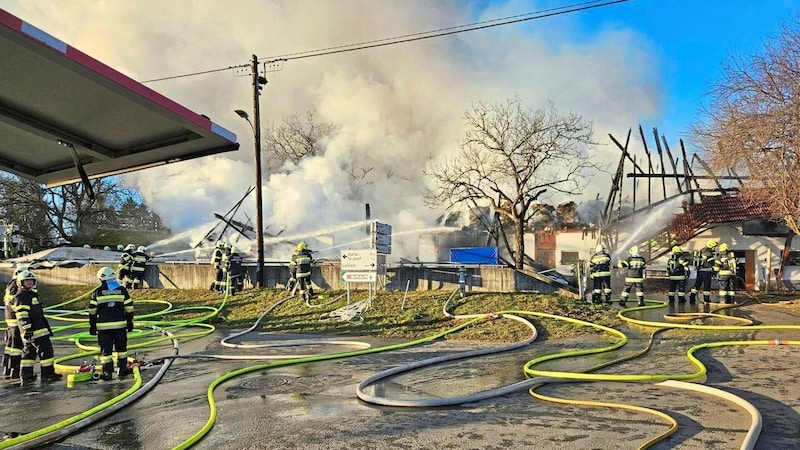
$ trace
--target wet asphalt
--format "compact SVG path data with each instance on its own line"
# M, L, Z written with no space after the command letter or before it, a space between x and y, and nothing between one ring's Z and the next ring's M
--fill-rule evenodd
M635 449L669 427L663 420L646 414L610 408L555 404L535 399L525 390L482 401L449 407L411 408L377 406L360 401L355 394L357 383L381 370L453 352L487 347L481 344L444 340L401 350L263 370L229 380L216 389L218 416L212 431L194 447L200 449L490 449L526 448L545 449ZM256 362L178 359L154 390L132 405L47 447L65 449L170 449L180 444L202 428L210 414L205 391L218 376ZM724 347L701 351L696 355L709 369L704 383L738 395L752 403L763 415L763 428L756 449L792 449L800 447L800 388L796 383L800 370L796 345ZM629 403L661 410L679 421L677 433L651 447L655 449L738 449L749 427L749 417L740 407L715 397L642 383L584 382L549 384L537 392L561 398ZM524 380L522 365L536 356L612 342L607 336L589 334L573 339L537 341L527 347L507 353L464 360L402 374L369 388L369 393L396 398L436 398L467 394ZM63 382L16 387L5 383L0 390L0 401L7 412L0 416L0 430L24 433L58 422L95 406L131 387L131 379L106 382L81 383L68 390ZM643 356L602 370L606 373L647 374L695 372L684 353L693 345L714 340L800 339L800 331L742 329L731 332L670 330L660 334L652 350ZM651 330L635 327L624 330L631 340L617 352L542 364L541 369L581 370L644 348ZM800 315L787 304L744 306L734 313L766 324L800 324ZM181 343L181 354L257 354L260 350L235 350L223 348L218 341L228 333L219 333ZM253 343L285 337L252 332L241 340ZM348 349L314 345L302 352L340 352ZM169 354L168 347L137 356L151 358ZM665 310L642 312L647 319L659 319ZM56 355L74 352L67 344L57 344ZM152 368L144 371L145 382L156 370ZM372 340L373 346L395 343Z

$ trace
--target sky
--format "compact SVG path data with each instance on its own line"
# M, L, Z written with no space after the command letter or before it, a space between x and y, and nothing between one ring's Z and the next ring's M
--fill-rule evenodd
M423 206L420 191L431 183L422 174L428 162L456 152L464 133L463 116L476 102L495 103L516 96L531 110L553 104L561 113L574 112L592 122L599 145L590 152L595 163L615 165L620 154L607 135L623 139L629 128L643 127L647 133L655 126L675 148L679 138L690 139L689 129L726 60L759 52L767 38L777 36L781 23L797 14L796 2L785 0L632 0L615 5L438 38L353 52L287 61L279 71L270 72L261 99L262 123L278 123L288 115L314 111L318 119L336 124L339 131L325 144L325 155L264 173L264 223L270 233L285 229L283 236L296 240L334 234L337 248L363 248L364 203L371 205L372 217L394 226L393 257L414 257L420 233L436 230L442 211ZM174 0L102 1L0 0L0 7L138 81L247 64L254 53L261 58L415 33L539 11L580 2L576 0L317 0ZM238 134L240 151L140 171L121 177L125 184L136 189L174 232L205 234L216 213L224 214L254 183L252 130L233 110L252 110L251 80L228 71L147 83L149 87ZM582 197L545 197L549 203L607 197L612 173L594 172ZM243 202L242 213L254 219L254 200ZM364 168L374 168L357 181L351 175Z

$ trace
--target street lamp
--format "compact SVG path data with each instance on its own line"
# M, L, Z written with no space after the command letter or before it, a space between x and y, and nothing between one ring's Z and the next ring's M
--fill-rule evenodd
M262 86L267 83L266 78L258 75L258 59L256 55L252 55L253 99L254 121L250 121L248 113L243 110L235 110L234 112L240 117L246 120L250 125L254 135L256 208L256 225L257 265L255 286L259 288L263 287L264 249L263 233L262 198L261 150L260 115L259 97Z

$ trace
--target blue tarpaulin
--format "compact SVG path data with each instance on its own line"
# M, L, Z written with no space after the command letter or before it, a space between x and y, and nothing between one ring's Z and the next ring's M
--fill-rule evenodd
M466 248L450 248L450 263L474 264L498 265L498 247L468 247Z

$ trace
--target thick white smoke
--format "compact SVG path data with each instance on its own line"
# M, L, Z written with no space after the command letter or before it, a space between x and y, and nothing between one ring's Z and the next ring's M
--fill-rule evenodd
M645 38L623 28L599 30L593 39L576 41L568 16L337 55L288 61L281 71L268 73L261 101L263 123L280 121L289 114L315 111L319 120L334 123L339 129L326 146L325 154L264 177L264 222L270 232L285 227L284 235L301 239L364 220L364 203L370 203L373 217L395 226L394 258L416 256L417 236L411 231L431 228L442 212L425 208L420 194L426 183L421 171L432 157L457 150L463 134L463 113L478 101L494 103L516 95L530 108L544 107L549 99L561 112L575 111L594 123L597 138L605 143L592 154L597 163L616 163L620 151L606 142L609 131L620 137L643 117L654 117L660 94L656 77L658 63L649 57ZM136 2L13 0L4 2L3 8L135 79L142 80L248 63L252 53L265 57L435 29L542 9L535 1L481 2L407 0L397 1L346 0L325 2L306 0L217 2L140 0ZM247 123L232 112L236 109L252 110L251 79L224 72L153 83L147 85L238 134L241 151L137 172L124 177L176 233L210 222L214 212L224 214L254 182L252 131ZM586 192L586 199L607 195L611 176L600 172ZM364 238L363 226L335 235L335 246ZM238 220L255 219L253 196L243 203Z

